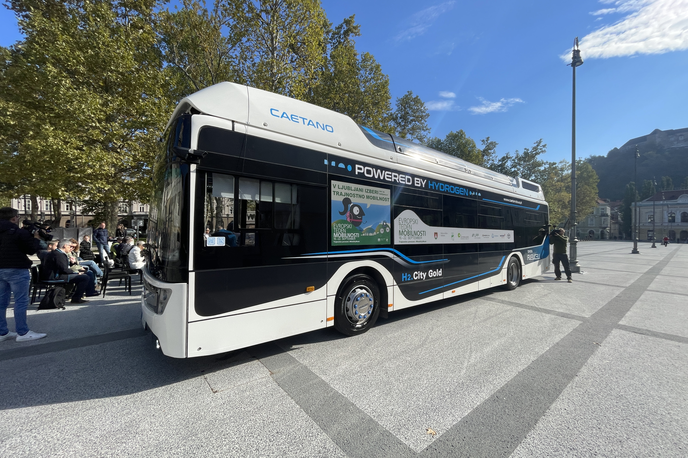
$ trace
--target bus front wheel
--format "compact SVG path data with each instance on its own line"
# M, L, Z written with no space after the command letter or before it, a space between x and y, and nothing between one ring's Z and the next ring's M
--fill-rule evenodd
M350 278L345 282L338 295L336 304L334 324L336 329L347 336L351 336L364 333L374 325L380 313L380 291L376 282L371 278L366 275L357 275Z
M506 282L505 286L507 290L511 290L515 289L520 285L521 279L521 267L520 263L516 257L512 257L509 261L507 268L506 277Z

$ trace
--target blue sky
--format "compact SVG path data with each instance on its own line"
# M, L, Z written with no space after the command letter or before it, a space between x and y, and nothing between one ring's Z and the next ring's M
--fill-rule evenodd
M477 142L488 136L498 143L498 155L532 146L540 137L549 146L545 161L571 160L572 83L571 48L575 37L579 37L583 65L576 69L576 152L578 158L601 155L635 137L650 133L655 129L668 130L688 127L688 0L581 0L575 1L535 0L445 1L423 2L404 0L321 0L328 19L335 25L354 13L363 34L357 40L358 52L371 52L389 78L393 101L410 90L424 101L430 112L431 135L442 138L451 131L463 130ZM20 39L13 13L0 6L0 45L8 46Z

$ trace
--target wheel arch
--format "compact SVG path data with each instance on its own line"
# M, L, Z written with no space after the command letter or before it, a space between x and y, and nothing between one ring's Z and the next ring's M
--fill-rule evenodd
M362 262L353 262L342 265L329 281L328 296L332 297L336 297L340 294L342 289L350 278L359 275L366 275L376 282L380 291L380 317L387 318L388 314L388 305L391 301L389 290L395 284L391 272L378 263Z

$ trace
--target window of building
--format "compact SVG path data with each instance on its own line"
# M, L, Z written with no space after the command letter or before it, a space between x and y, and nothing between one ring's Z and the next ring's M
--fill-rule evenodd
M668 223L674 223L676 222L675 213L673 212L669 212L668 215Z
M654 222L654 215L652 213L648 213L647 216L647 222Z
M145 212L145 205L139 205L139 212Z
M688 222L688 212L682 212L681 215L681 222Z

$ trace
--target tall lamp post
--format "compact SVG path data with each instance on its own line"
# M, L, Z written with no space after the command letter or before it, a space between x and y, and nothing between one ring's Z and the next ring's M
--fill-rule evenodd
M631 254L640 254L638 250L638 223L639 225L638 216L638 204L637 199L638 193L637 186L638 188L637 179L637 159L639 156L638 148L637 144L635 148L634 165L634 178L635 184L634 189L635 193L634 198L634 218L635 222L634 233L634 243L633 248Z
M652 244L651 248L656 248L655 239L656 239L655 230L655 221L656 217L655 212L655 197L653 192L653 213L652 220L653 224L652 235ZM655 189L653 189L653 191L655 190L657 185L655 176L654 178L653 176L653 185Z
M573 70L572 108L572 157L571 180L571 201L570 220L572 223L572 232L570 240L570 268L571 272L580 273L580 266L577 259L577 241L576 206L576 67L583 64L578 44L578 37L576 37L574 43L571 66Z

